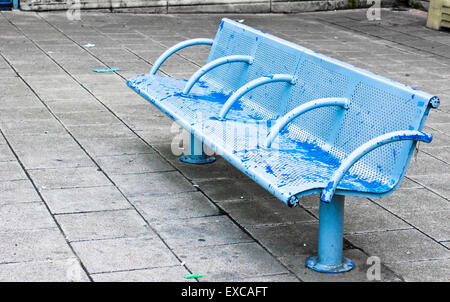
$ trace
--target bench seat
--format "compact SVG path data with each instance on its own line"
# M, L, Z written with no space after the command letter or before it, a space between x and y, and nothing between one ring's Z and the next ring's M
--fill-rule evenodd
M241 110L241 106L252 107L247 103L237 103L227 116L226 127L233 130L224 131L230 133L235 133L233 140L240 143L230 143L222 133L224 121L216 119L225 102L230 96L214 89L204 82L199 82L187 96L180 93L186 84L187 80L155 75L143 74L128 80L128 85L189 131L200 137L219 154L225 157L235 166L263 186L282 201L291 206L292 196L299 198L308 194L319 193L325 188L334 171L340 166L341 161L328 152L314 144L295 141L285 133L280 133L276 157L273 150L268 150L259 145L263 140L257 139L252 143L250 133L256 133L260 136L266 136L271 127L261 127L261 125L267 125L267 121L260 118L255 111L253 115L251 109ZM358 196L377 196L388 192L393 189L396 184L378 181L373 181L357 175L346 174L338 185L337 192ZM247 131L238 131L243 128Z

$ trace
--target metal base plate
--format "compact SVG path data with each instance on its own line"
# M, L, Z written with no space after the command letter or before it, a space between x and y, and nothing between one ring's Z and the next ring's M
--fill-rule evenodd
M180 157L180 161L191 164L206 164L214 162L216 160L215 157L212 156L210 157L202 155L184 155Z
M309 268L319 272L328 273L338 273L350 271L354 266L354 265L353 261L343 256L343 260L341 265L337 266L330 266L319 262L319 257L317 256L313 256L306 259L306 266Z

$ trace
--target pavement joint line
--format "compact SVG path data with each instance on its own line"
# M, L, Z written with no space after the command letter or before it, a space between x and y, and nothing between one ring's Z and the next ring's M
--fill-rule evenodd
M446 201L450 201L450 199L442 195L438 192L434 190L430 187L424 184L423 184L419 181L412 178L410 177L412 176L406 176L406 175L403 177L421 186L425 189L433 193L446 200ZM414 177L413 175L412 177Z
M105 271L92 273L92 275L99 275L113 273L131 272L138 271L143 271L161 268L171 268L184 267L181 265L169 265L167 266L150 266L148 267L131 269L119 270Z
M104 213L117 212L124 211L135 210L131 207L128 208L116 209L94 210L90 211L70 212L66 212L56 213L53 215L57 216L66 215L64 216L71 215L78 215L85 214L100 213Z
M413 225L406 220L401 217L401 216L394 213L390 211L386 208L377 202L373 198L369 198L370 201L391 214L405 223L411 226L411 228L417 231L430 239L441 246L445 247L446 249L450 250L450 248L446 246L442 243L429 235L423 231ZM384 232L388 232L395 231L397 230L387 230ZM405 230L401 230L399 231L410 230L408 229L403 229Z

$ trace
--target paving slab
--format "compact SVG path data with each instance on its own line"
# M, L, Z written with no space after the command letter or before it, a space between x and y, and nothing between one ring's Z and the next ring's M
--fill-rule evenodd
M103 186L112 184L97 167L81 167L79 168L70 168L48 169L42 169L30 170L29 173L33 180L35 181L36 185L40 191L48 189L58 189L82 187Z
M17 180L13 181L4 181L0 182L0 203L17 202L27 202L40 201L40 198L32 184L29 180Z
M85 265L89 273L99 273L130 270L154 268L161 267L172 267L180 264L170 250L155 236L147 236L138 238L122 238L88 241L74 242L73 247Z
M154 173L124 174L119 174L111 175L112 179L115 183L127 197L145 194L153 195L158 194L171 194L187 192L194 192L198 190L177 171L168 171L170 172Z
M117 188L111 185L111 186L76 188L72 188L49 190L42 190L41 193L46 203L53 214L89 212L125 209L130 208L130 205Z
M183 266L179 265L180 266L157 268L145 269L133 270L117 272L96 274L92 274L93 281L102 282L124 282L122 281L131 282L196 282L195 279L187 279L183 277L191 273Z
M249 236L237 226L224 214L219 216L213 216L195 218L172 220L169 224L165 222L156 222L152 224L157 233L177 252L181 253L186 249L194 249L207 246L212 247L225 244L234 244L248 242L254 242Z
M278 261L256 243L243 243L239 244L231 244L229 245L198 247L194 249L185 249L178 256L193 273L204 275L198 281L229 281L239 279L254 277L263 277L267 275L281 274L289 272Z
M9 231L15 231L34 230L50 228L54 228L56 225L50 214L45 206L44 202L23 202L19 203L15 202L15 203L0 204L0 216L2 218L0 222L0 228L2 232Z
M2 239L0 242L0 263L18 262L52 260L73 258L74 256L60 231L56 227L45 229L1 232Z
M409 230L403 230L383 232L376 232L372 233L347 235L348 240L357 246L364 246L366 251L370 254L379 257L383 263L392 263L412 261L442 259L450 259L450 251L437 242L415 229L411 229Z
M201 217L218 215L220 211L217 207L200 192L184 192L186 193L170 194L148 195L138 195L128 198L137 208L147 221L151 222L156 221L166 222L175 219L179 219Z
M127 237L135 237L149 235L153 235L153 233L144 220L132 209L124 209L126 210L103 211L99 212L79 213L56 215L56 219L60 225L68 240L73 241L104 239Z
M63 260L53 260L37 261L14 263L0 264L0 280L3 282L86 282L90 281L87 275L76 258L70 258Z

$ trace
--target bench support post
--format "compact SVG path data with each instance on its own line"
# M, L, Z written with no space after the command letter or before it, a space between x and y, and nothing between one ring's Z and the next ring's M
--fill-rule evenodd
M180 161L187 163L194 164L204 164L211 163L215 161L215 157L211 156L207 156L204 152L203 148L203 144L202 140L196 137L191 133L190 135L190 139L189 154L186 154L180 157Z
M318 255L310 257L306 260L306 266L316 271L328 273L337 273L349 271L353 268L354 264L350 259L343 257L343 233L344 211L344 204L345 196L341 195L334 195L330 203L320 202L319 238L318 241Z

